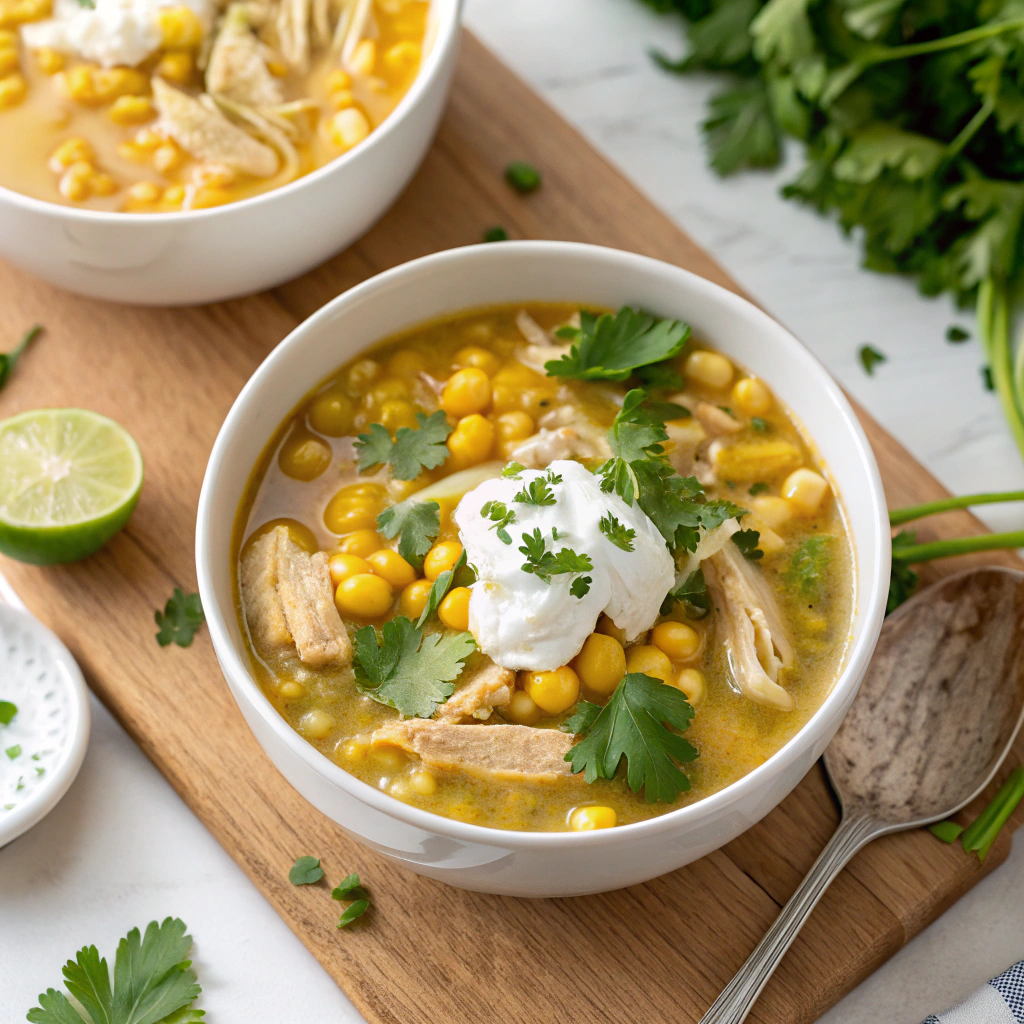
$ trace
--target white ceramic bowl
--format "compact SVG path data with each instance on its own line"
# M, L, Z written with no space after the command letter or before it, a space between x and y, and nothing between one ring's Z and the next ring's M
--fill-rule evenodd
M197 530L198 582L214 646L230 688L256 737L284 776L313 804L364 844L420 873L469 889L522 896L568 896L604 891L645 881L699 858L734 838L774 808L810 769L836 731L863 678L882 623L889 576L890 544L883 490L872 452L848 401L815 358L784 329L748 302L701 278L664 263L612 249L560 242L515 242L462 248L426 257L381 274L338 297L293 331L265 360L234 403L213 448L200 499ZM856 553L856 612L848 658L831 694L803 730L768 761L731 786L699 802L643 822L590 833L534 833L497 830L452 820L406 805L350 775L302 739L273 708L251 676L233 605L230 548L233 520L252 467L272 433L309 390L368 345L425 320L471 307L526 300L566 301L614 307L627 303L688 321L697 333L763 378L802 422L817 446L843 498Z
M431 0L431 18L436 28L434 42L412 87L390 116L364 143L323 167L280 188L246 200L204 210L159 214L110 213L79 209L38 200L0 186L0 257L62 288L98 298L133 304L168 305L212 302L269 288L316 266L357 239L390 207L417 169L433 137L445 103L457 55L462 0Z

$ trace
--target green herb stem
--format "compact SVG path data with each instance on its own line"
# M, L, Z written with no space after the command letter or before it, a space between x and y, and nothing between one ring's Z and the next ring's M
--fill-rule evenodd
M982 105L972 118L948 145L946 155L946 160L951 161L961 152L994 112L996 104L994 99L988 98Z
M916 563L952 556L993 550L1012 549L1024 547L1024 530L1001 533L983 534L973 536L904 546L893 550L893 561Z
M995 388L1018 449L1024 456L1024 415L1021 410L1021 402L1015 391L1012 347L1010 341L1010 305L1006 287L989 279L979 287L978 310L978 323L983 345L987 355Z
M927 42L893 47L880 47L875 52L870 51L858 58L856 62L870 66L897 60L903 60L969 45L997 35L1024 28L1024 19L1014 19L1006 21L988 24Z
M1006 780L996 796L979 816L964 832L961 838L962 846L968 852L976 852L982 861L993 844L999 832L1024 797L1024 766L1018 766Z
M10 353L8 353L8 358L13 361L19 358L22 354L41 332L42 328L42 324L35 324L27 331L20 341Z
M1024 501L1024 491L1009 491L957 496L952 496L914 506L891 510L889 516L891 525L896 526L927 516L953 510L967 508L978 505L1017 501Z
M964 831L963 827L951 820L945 820L932 824L929 828L930 832L942 841L948 844L952 844Z

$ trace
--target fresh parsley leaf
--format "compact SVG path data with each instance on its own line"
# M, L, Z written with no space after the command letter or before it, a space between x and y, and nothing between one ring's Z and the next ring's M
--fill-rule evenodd
M193 944L183 921L168 917L161 923L151 922L142 936L136 927L118 944L113 973L113 986L106 958L101 958L96 946L85 946L62 969L67 990L84 1011L86 1024L190 1024L203 1018L203 1010L188 1009L202 991L187 956ZM39 1005L29 1010L26 1019L33 1024L83 1024L83 1017L61 991L50 988L39 997Z
M592 577L588 576L578 576L571 581L570 588L570 595L580 600L589 592L592 582Z
M756 432L761 433L767 433L770 428L768 421L761 417L755 416L750 419L751 428Z
M830 562L829 546L834 538L827 535L809 537L799 545L792 555L789 566L782 574L783 581L807 599L820 597L821 590Z
M688 617L695 620L703 618L710 612L710 597L708 593L705 579L702 569L698 568L690 573L683 582L670 591L663 603L661 610L662 614L669 614L675 602L682 603Z
M564 732L582 735L587 733L603 709L601 705L582 700L577 703L576 710L573 715L560 724L559 729Z
M354 636L356 685L360 692L383 704L394 708L406 717L430 718L439 704L444 703L454 691L454 681L461 673L464 661L475 648L475 642L469 632L423 635L422 629L403 615L384 623L380 633L372 625L359 629Z
M342 914L339 920L337 927L342 928L346 927L356 920L364 915L369 908L369 901L365 899L359 899L349 905Z
M756 496L766 491L770 490L770 484L760 481L752 484L748 491L749 495Z
M95 9L95 4L94 0L77 0L80 7L88 9Z
M410 499L384 509L377 517L377 527L379 532L388 539L399 538L398 553L416 569L422 565L424 556L430 549L432 541L437 537L440 530L440 505L434 501L418 501Z
M17 713L18 709L14 703L6 700L0 700L0 725L9 725Z
M45 768L36 766L35 771L37 777L42 777L45 773Z
M307 855L297 858L289 872L289 881L295 886L313 884L321 880L324 874L319 859Z
M919 574L906 562L894 557L891 564L890 579L886 609L887 616L916 592L920 579ZM897 552L902 548L913 546L916 542L916 532L912 530L905 530L899 532L892 540L893 553Z
M620 522L615 515L609 512L599 521L599 527L601 531L610 542L624 551L629 552L634 550L633 542L636 536L636 531Z
M532 165L524 161L512 161L506 166L505 173L506 180L511 187L521 194L527 194L539 188L542 182L541 173Z
M36 324L28 330L16 346L9 352L0 354L0 389L6 384L14 370L16 364L21 356L31 343L42 332L42 325Z
M683 390L686 385L685 379L673 366L671 362L661 362L639 367L634 370L633 376L647 389L663 389L677 391Z
M508 526L516 523L516 514L514 510L509 510L503 502L491 500L481 506L480 513L483 518L491 520L490 529L495 529L498 537L504 544L511 545L512 539L507 530Z
M712 167L721 175L728 175L743 167L760 168L773 166L779 161L780 149L779 130L771 109L771 99L766 85L762 79L753 79L721 93L712 98L709 104L709 116L703 123ZM720 6L726 9L737 5L727 1Z
M521 567L524 572L535 575L545 583L550 585L553 575L574 575L587 572L593 569L592 559L587 554L577 554L573 549L565 547L556 552L547 551L546 542L539 528L535 528L531 533L522 535L523 543L518 550L528 559ZM574 580L570 588L571 595L581 599L589 590L591 578L585 576L582 580Z
M869 344L865 344L859 347L858 353L860 361L865 371L869 376L873 376L876 365L883 363L887 361L887 356L883 353Z
M947 341L955 344L962 343L970 339L971 335L968 331L961 327L956 325L952 325L947 328L945 336Z
M16 744L5 749L5 754L10 760L14 760L22 754L22 747Z
M437 610L459 571L466 565L466 553L464 549L458 560L452 568L441 573L434 581L428 594L428 599L420 616L416 623L417 628L421 628L425 623Z
M626 779L633 793L643 789L646 802L671 802L682 792L690 788L689 780L678 765L695 759L698 753L689 742L666 726L681 730L688 729L694 711L680 690L643 674L631 673L625 676L600 712L592 718L589 709L571 718L573 732L585 726L585 736L571 748L564 758L571 763L573 773L583 772L586 783L613 778L623 758L627 760Z
M570 352L559 359L544 363L549 376L586 380L624 380L637 368L653 363L658 363L677 354L685 345L691 329L681 321L658 318L623 306L616 314L595 314L581 310L579 328L564 326L557 331L558 336L573 340Z
M368 899L368 894L361 884L358 873L352 873L345 877L333 890L331 894L333 899L343 901L362 899Z
M535 477L527 485L514 495L513 500L516 503L538 506L552 506L556 504L556 499L544 477ZM558 482L562 481L559 476Z
M751 529L738 530L732 535L731 539L746 558L752 561L757 561L763 558L764 552L758 548L760 537L759 531Z
M414 480L423 469L434 469L448 458L449 452L445 442L453 429L448 423L444 412L439 410L428 416L421 412L415 413L419 428L399 427L393 440L382 424L371 424L368 433L358 435L355 445L358 455L359 472L363 472L389 462L393 478L401 480Z
M678 403L666 401L651 401L646 404L646 408L655 419L664 422L673 420L690 418L693 414L688 408Z
M189 647L205 619L200 596L196 594L185 594L181 589L176 587L165 605L164 612L156 611L154 617L159 630L155 637L160 646L167 646L172 642L183 648Z
M483 235L483 242L488 243L499 242L508 240L509 236L505 228L500 225L495 225L485 231Z
M501 473L502 478L519 479L520 475L525 467L519 463L514 461L507 464L503 469Z

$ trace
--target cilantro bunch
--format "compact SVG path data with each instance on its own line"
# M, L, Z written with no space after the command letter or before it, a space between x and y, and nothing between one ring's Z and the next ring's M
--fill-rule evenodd
M782 194L836 217L845 232L856 231L863 244L865 266L878 271L912 274L925 294L951 293L961 303L976 305L979 332L994 384L1018 447L1024 452L1024 354L1013 355L1011 313L1024 270L1024 3L1013 0L645 0L658 10L679 12L685 20L689 51L678 61L655 55L666 70L728 72L729 82L712 100L704 126L711 165L721 174L777 164L787 135L806 144L804 167Z

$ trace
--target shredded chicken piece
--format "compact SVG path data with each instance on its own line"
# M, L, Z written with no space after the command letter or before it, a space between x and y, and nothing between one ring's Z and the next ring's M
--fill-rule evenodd
M240 581L243 607L252 642L260 654L267 656L280 655L293 643L301 662L313 667L351 663L352 650L349 638L335 606L326 553L318 552L311 556L292 540L286 527L279 526L252 544L242 560Z
M593 436L583 436L578 425L549 430L543 429L538 433L526 439L510 453L509 459L519 463L526 468L544 468L553 461L561 459L580 459L607 458L611 455L606 440L596 431Z
M530 783L551 782L572 775L569 763L563 759L575 740L573 736L554 729L543 729L517 725L464 725L420 719L390 721L372 734L372 745L392 744L419 756L425 765L437 770L460 771L485 781Z
M510 703L515 683L515 672L497 665L485 656L483 665L459 687L448 701L438 707L434 717L437 721L456 722L488 719L495 708L502 707Z
M253 32L244 3L232 3L223 19L209 55L205 79L206 91L211 94L218 94L240 103L255 107L279 105L283 99L281 86L268 69L265 58L265 49Z
M795 700L778 682L780 668L792 663L793 651L770 593L735 546L727 544L703 563L708 585L716 596L715 607L720 610L728 633L724 641L735 683L743 695L757 703L787 711L794 710Z
M693 475L697 451L707 438L707 433L702 425L693 417L685 419L665 422L665 428L670 443L667 447L667 458L674 471L683 477Z
M258 177L270 177L277 171L279 162L274 150L255 139L215 109L211 109L193 97L169 85L157 76L152 81L153 95L162 124L173 139L190 155L201 161L223 164L234 170Z
M551 348L556 347L549 334L524 310L520 310L516 315L515 320L516 326L530 345L542 348Z
M694 415L712 436L738 433L743 427L743 423L723 409L709 403L701 401L697 403L694 409Z
M281 0L277 12L275 26L280 52L286 63L300 72L308 71L311 46L310 41L309 25L311 12L311 0Z

